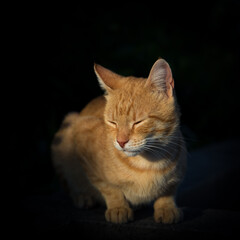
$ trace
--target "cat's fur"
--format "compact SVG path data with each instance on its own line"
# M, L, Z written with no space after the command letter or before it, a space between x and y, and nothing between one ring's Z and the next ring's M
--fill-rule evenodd
M156 222L169 223L179 222L181 214L175 203L174 198L177 186L182 178L185 168L186 148L179 127L179 113L174 92L174 83L170 67L164 59L158 59L153 66L148 78L123 77L95 63L94 69L101 87L106 91L105 95L92 100L80 113L72 113L66 116L59 131L55 135L52 145L53 162L56 170L77 206L82 207L92 207L97 202L105 203L107 208L105 215L106 220L115 223L123 223L133 220L133 211L131 207L154 201L154 218Z

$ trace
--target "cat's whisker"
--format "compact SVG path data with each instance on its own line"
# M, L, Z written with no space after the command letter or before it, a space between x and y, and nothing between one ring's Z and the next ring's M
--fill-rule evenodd
M171 141L171 139L168 143L168 147L174 149L173 146L173 145L179 148L180 148L186 152L187 152L187 149L183 147L182 143L181 145L182 142Z
M160 151L156 151L156 150L145 146L144 149L146 152L149 152L153 154L155 158L166 158L167 157L166 154Z
M178 144L183 143L184 143L184 140L182 139L175 139L168 138L164 139L156 140L151 141L150 139L150 141L157 144L162 144L166 145L171 142L173 142L177 144L180 143Z
M174 146L179 147L186 152L188 151L183 147L182 143L184 143L184 139L180 137L180 138L175 136L171 136L171 137L165 141L167 142L165 144L163 140L163 142L166 147L170 147L172 150L176 150L170 145L176 145ZM146 140L152 144L161 144L163 143L158 140L160 139L155 138L146 138ZM177 140L172 139L170 138L175 138Z
M164 151L168 156L171 156L171 153L162 147L161 146L149 145L147 146L150 148L156 149L157 152L157 149L160 153L160 151Z
M151 153L149 154L153 155L153 157L157 159L162 158L162 156L160 154L156 152L151 150L152 149L145 149L146 154L147 153Z
M173 137L177 140L172 139L168 139L168 140L165 146L163 147L161 144L163 143L159 141L159 138L153 138L149 137L144 139L147 141L147 145L149 148L153 148L156 150L154 151L162 152L162 150L165 154L166 155L167 153L167 157L171 156L172 152L171 154L168 150L176 151L176 148L180 148L183 152L187 153L186 147L185 149L181 143L183 142L183 139L179 138L175 136L170 136Z
M170 143L173 144L168 146L169 148L170 149L175 150L180 148L182 150L187 153L186 147L185 149L183 146L182 146L178 144Z

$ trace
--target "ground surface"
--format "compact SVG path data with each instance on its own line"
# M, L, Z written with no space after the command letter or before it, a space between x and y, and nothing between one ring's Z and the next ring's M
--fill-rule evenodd
M208 146L196 151L192 152L189 157L188 170L186 177L179 189L177 200L178 204L182 209L184 213L184 218L181 223L170 225L156 224L153 219L153 211L151 206L141 209L135 211L135 220L129 224L116 225L106 222L104 218L104 208L98 208L91 210L81 210L74 207L69 197L61 191L52 193L48 195L38 195L25 197L21 203L22 213L21 232L26 233L33 232L36 236L39 234L75 235L78 239L83 239L97 236L97 239L176 239L180 237L188 237L192 239L203 239L209 237L221 236L225 238L238 233L240 226L240 209L239 205L240 188L238 187L240 182L239 171L240 162L237 154L240 141L236 140L228 141Z

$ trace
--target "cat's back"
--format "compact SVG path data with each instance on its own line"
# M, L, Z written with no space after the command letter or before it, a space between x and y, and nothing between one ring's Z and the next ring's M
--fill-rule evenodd
M104 96L100 96L96 98L95 98L87 104L85 108L81 111L79 116L81 117L86 116L96 117L99 118L103 118L104 109L105 109L106 100L105 100Z
M90 161L95 161L96 156L97 158L98 153L101 154L101 148L105 149L106 140L105 136L106 130L104 122L104 113L106 101L104 96L99 96L88 103L84 109L80 113L73 126L73 136L72 140L75 146L76 153L81 159L83 155ZM89 145L91 147L89 150Z
M86 106L80 113L74 124L73 129L73 133L75 144L79 147L76 147L80 150L81 149L88 149L90 144L91 145L93 149L99 145L95 144L101 137L104 133L105 129L104 124L104 112L106 101L104 97L105 96L99 96L88 103ZM98 149L94 149L94 151L96 150Z
M80 113L76 112L73 112L66 115L62 123L60 128L55 135L51 146L53 163L59 175L62 176L63 171L65 176L71 176L75 173L81 174L81 164L86 157L89 161L94 162L93 153L99 152L98 145L99 141L103 147L105 141L100 137L104 135L105 130L104 125L103 115L105 106L105 98L101 96L94 99L86 105L86 106ZM91 145L91 151L88 150Z
M73 154L74 150L74 146L84 146L90 142L94 143L97 135L101 135L104 129L104 123L103 116L105 105L105 98L102 96L96 98L89 102L86 106L80 113L74 112L70 113L66 115L59 130L55 135L52 143L52 147L53 155L60 155ZM53 159L57 159L58 162L59 157L53 157Z

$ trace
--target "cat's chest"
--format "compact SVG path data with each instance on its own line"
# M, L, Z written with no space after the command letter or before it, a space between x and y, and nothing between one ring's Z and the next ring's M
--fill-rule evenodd
M127 200L134 205L136 205L149 202L157 198L164 190L169 180L169 171L163 171L166 167L164 163L158 163L150 162L140 157L130 159L118 158L118 160L114 162L114 170L108 172L108 181L117 186L124 194Z
M129 174L126 178L122 178L118 183L118 184L125 196L128 201L134 205L137 205L143 203L149 202L158 197L161 192L164 188L165 176L161 174L158 172L149 171L141 172L136 172L132 171L127 174Z
M131 183L128 187L122 189L125 195L125 196L128 200L130 202L133 204L139 204L152 201L154 199L160 194L163 182L164 182L164 176L160 175L152 174L140 174L140 176L136 176L135 181Z

